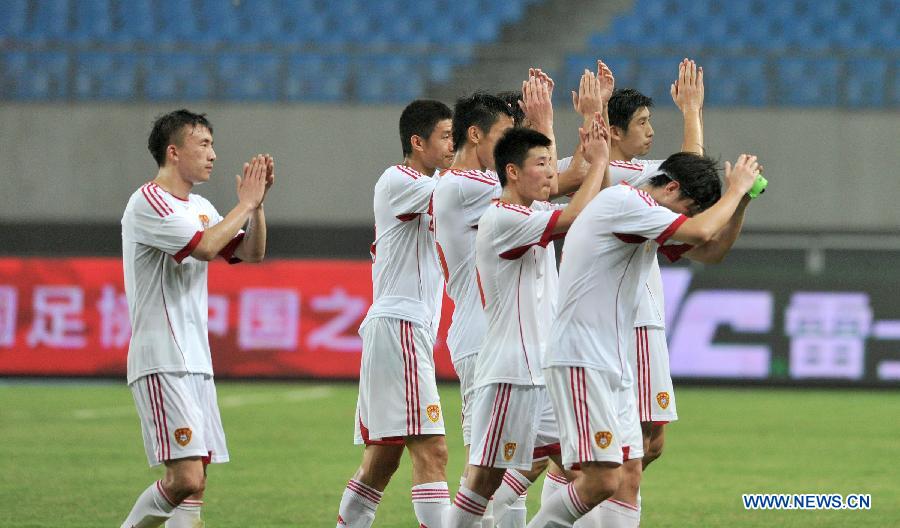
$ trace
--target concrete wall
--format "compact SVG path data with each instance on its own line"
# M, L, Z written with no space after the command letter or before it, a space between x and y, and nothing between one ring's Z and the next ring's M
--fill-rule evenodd
M732 160L743 151L757 153L765 166L771 189L750 211L747 227L784 230L888 230L900 225L900 209L894 204L900 194L900 112L778 109L708 109L704 118L708 153ZM191 110L207 112L214 126L217 160L211 183L197 190L212 200L223 214L235 203L233 178L243 161L258 152L271 152L277 159L277 186L267 203L267 214L272 224L371 225L371 192L375 181L385 167L402 160L396 123L402 107L291 105L230 105L218 104L189 104ZM117 222L128 196L142 183L153 178L157 169L145 145L153 117L176 106L126 105L57 105L5 104L0 107L0 182L0 220L7 222ZM651 156L661 158L680 148L681 117L667 100L653 114L657 137ZM578 117L562 108L556 114L561 156L576 146Z

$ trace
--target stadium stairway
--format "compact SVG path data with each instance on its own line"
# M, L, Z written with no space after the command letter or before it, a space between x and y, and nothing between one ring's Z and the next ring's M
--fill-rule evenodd
M462 68L456 68L447 83L430 83L425 91L429 96L448 102L477 89L496 91L519 89L530 66L537 66L548 72L557 82L556 97L567 97L571 88L559 85L564 72L566 55L584 49L584 43L589 36L598 31L605 30L615 15L632 8L633 0L553 0L528 7L519 23L504 26L499 40L492 44L477 47L472 64Z

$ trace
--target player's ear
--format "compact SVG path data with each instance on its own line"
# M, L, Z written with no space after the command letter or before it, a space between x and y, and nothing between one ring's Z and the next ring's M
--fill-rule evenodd
M609 127L610 134L610 138L617 141L620 141L624 139L624 131L617 126L611 124Z
M424 151L424 141L421 136L417 135L411 135L410 142L413 150L418 151Z
M172 144L171 144L167 146L166 153L166 157L177 161L178 159L178 151L176 145Z
M507 163L504 169L506 171L507 179L511 181L513 180L518 181L519 177L519 172L518 168L515 164L510 162L511 163Z
M671 193L676 195L680 195L680 186L679 182L675 181L669 181L665 187L667 193Z
M471 125L467 130L467 138L469 142L475 145L481 140L481 132L477 125Z

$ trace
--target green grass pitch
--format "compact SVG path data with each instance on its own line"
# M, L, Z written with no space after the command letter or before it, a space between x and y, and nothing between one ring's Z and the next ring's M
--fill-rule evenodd
M642 527L736 526L747 527L789 527L900 526L900 482L897 453L900 446L900 394L895 391L804 390L680 388L676 397L681 420L668 428L666 452L644 475ZM162 473L147 467L131 395L124 383L36 383L11 380L0 385L0 527L86 527L119 526L138 494ZM361 449L352 445L352 424L356 394L355 384L291 383L218 383L220 401L232 462L210 468L204 516L208 527L333 527L343 486L359 464ZM866 511L746 511L741 504L742 493L871 493L873 507ZM416 526L409 498L410 468L407 456L379 506L375 528ZM452 493L456 489L463 459L458 423L459 399L455 385L441 386L450 450L448 477ZM540 481L529 496L529 513L537 511Z

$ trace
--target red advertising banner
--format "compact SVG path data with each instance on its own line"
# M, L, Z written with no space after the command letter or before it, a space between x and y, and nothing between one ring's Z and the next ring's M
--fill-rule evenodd
M372 300L371 265L366 261L274 260L262 264L231 266L218 261L209 265L209 334L216 376L241 377L312 377L357 378L362 344L357 330ZM0 263L0 375L96 375L124 377L130 329L121 262L114 258L1 258ZM453 304L445 297L442 323L435 352L437 376L448 379L455 378L445 340Z

